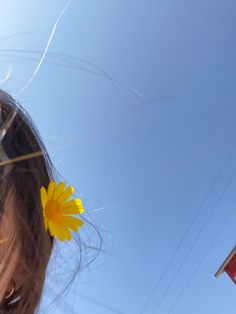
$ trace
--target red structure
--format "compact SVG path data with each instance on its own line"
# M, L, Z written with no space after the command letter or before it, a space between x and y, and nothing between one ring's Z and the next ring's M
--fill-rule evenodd
M224 272L226 272L230 278L231 278L235 285L236 283L236 246L235 246L226 259L220 268L215 275L217 277L223 273Z

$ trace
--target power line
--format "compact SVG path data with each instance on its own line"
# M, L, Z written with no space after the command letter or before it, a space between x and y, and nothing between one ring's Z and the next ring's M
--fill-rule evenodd
M147 299L143 307L140 312L140 314L143 314L146 308L150 302L154 294L168 270L181 246L189 233L192 227L200 213L201 210L205 204L210 194L214 188L219 178L227 164L230 159L236 148L236 143L226 157L222 165L212 183L209 190L208 191L203 199L203 200L197 210L184 234L176 247L167 264L164 270L158 280Z
M229 214L222 224L220 229L208 247L205 253L198 264L190 277L181 291L176 298L167 314L170 314L173 310L178 301L183 294L185 290L190 283L200 267L203 262L211 249L215 243L219 236L222 232L223 231L225 226L228 222L235 210L236 206L234 206L231 210Z
M207 217L205 221L194 240L190 248L184 258L178 269L172 278L170 283L166 289L160 301L154 311L153 314L156 313L166 296L169 290L172 286L177 276L181 270L193 249L198 240L200 236L204 230L207 224L214 213L217 207L217 206L225 193L236 173L236 171L234 171L227 183L223 191L220 195L218 199Z

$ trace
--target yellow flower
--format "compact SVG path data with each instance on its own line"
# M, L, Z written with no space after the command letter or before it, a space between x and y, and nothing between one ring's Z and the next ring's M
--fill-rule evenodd
M71 200L67 200L74 192L74 188L71 186L65 189L65 183L61 182L57 185L55 181L50 181L47 191L43 185L40 189L41 203L43 211L44 224L47 232L48 228L52 236L57 236L60 241L71 240L71 234L69 230L70 229L77 233L79 227L83 226L84 222L78 218L70 215L75 214L80 214L85 211L83 207L82 201L78 198Z

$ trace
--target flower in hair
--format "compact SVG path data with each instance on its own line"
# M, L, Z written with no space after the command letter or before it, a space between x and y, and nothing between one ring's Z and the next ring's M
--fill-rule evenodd
M74 192L74 188L71 186L65 188L65 183L61 182L57 185L55 181L50 181L47 191L43 185L40 189L41 203L43 211L44 224L46 231L49 229L51 236L58 237L59 241L70 240L72 238L70 230L77 232L79 228L83 226L84 223L85 222L76 217L72 216L74 214L80 214L85 211L82 202L80 198L76 198L71 200L68 200Z

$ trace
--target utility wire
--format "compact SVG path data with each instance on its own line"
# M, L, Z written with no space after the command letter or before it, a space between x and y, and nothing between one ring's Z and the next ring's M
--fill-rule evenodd
M208 215L205 221L194 240L190 248L184 258L178 269L175 273L170 282L170 283L163 294L161 299L158 304L153 313L159 313L156 311L158 311L170 288L171 288L177 276L183 267L191 253L200 236L204 230L210 220L216 209L223 196L231 183L236 173L236 171L234 171L227 183L223 191L220 195L214 206Z
M150 302L155 292L158 288L161 282L168 270L184 241L189 233L192 227L200 213L201 210L205 204L210 194L214 188L220 176L228 163L236 148L236 144L234 144L234 146L226 157L222 165L212 183L210 187L210 188L206 194L191 221L188 226L184 234L180 240L169 260L165 268L155 285L147 299L143 307L140 312L140 314L143 314L145 310Z
M181 291L176 298L167 314L170 314L173 310L175 306L180 298L184 293L184 292L190 283L200 267L204 261L208 254L211 249L220 235L223 231L226 225L233 214L235 210L236 206L234 206L231 210L221 226L220 230L218 232L208 247L205 253L198 264L190 277Z

